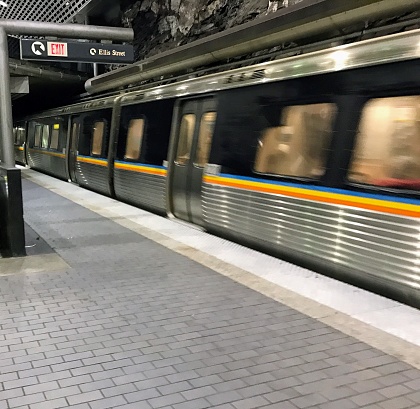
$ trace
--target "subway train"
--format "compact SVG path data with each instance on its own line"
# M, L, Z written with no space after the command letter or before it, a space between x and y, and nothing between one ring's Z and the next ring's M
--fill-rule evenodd
M37 170L156 213L194 224L212 233L260 250L341 280L355 284L416 307L420 304L420 29L198 77L97 98L18 119L14 126L16 161Z

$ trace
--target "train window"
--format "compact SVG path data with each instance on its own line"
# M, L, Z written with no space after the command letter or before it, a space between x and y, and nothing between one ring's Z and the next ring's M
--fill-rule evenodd
M52 134L51 132L51 137L50 148L56 150L58 149L59 135L60 125L58 124L54 124L53 127Z
M49 139L49 125L43 125L42 128L42 138L41 143L42 148L46 148L48 147Z
M369 101L364 107L358 129L348 175L348 180L352 182L384 187L402 188L420 190L420 96L408 96L406 97L395 97L375 99Z
M92 145L91 154L94 155L101 155L102 151L102 145L104 133L105 126L105 122L103 121L98 121L94 123L93 128L93 132Z
M17 141L19 145L20 145L24 144L25 140L25 128L21 127L18 127L17 130Z
M281 115L280 126L267 128L263 132L259 140L254 167L255 172L277 175L318 179L324 174L327 155L331 140L333 123L337 109L335 104L329 103L289 106L284 108Z
M203 115L201 119L199 132L197 149L195 163L197 166L204 167L208 162L214 129L214 125L216 120L216 112L208 112Z
M77 150L78 138L80 130L80 124L76 122L74 122L72 128L71 151L72 150L75 154Z
M140 153L144 128L144 119L132 119L129 123L128 131L127 136L126 149L124 158L132 160L138 160L140 156Z
M42 125L38 124L35 125L34 143L34 147L40 147L41 145L41 139L42 129Z
M179 135L178 146L176 160L177 163L182 165L187 164L190 158L191 148L194 132L196 117L194 114L185 114L182 118L180 126Z

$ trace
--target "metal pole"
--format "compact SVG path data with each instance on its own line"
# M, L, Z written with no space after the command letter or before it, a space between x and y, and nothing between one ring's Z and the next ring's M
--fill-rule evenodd
M117 28L101 26L88 26L81 24L66 24L54 23L38 22L18 20L0 19L0 27L4 28L8 34L20 35L43 36L56 36L75 39L111 40L118 41L132 41L134 37L134 32L132 29L124 28Z
M10 87L8 52L7 35L5 29L0 26L0 139L1 153L0 160L2 165L8 167L14 167L15 164L14 155L12 120L12 109Z
M64 73L60 71L55 71L51 68L45 69L47 67L30 65L30 63L25 63L19 60L9 58L9 73L19 75L29 75L33 77L47 78L53 81L58 81L56 80L65 81L81 81L85 78L81 75L75 74L70 74Z
M97 63L93 63L92 65L93 69L93 77L98 76L98 65ZM84 24L87 26L89 25L89 17L90 16L86 15L84 20Z

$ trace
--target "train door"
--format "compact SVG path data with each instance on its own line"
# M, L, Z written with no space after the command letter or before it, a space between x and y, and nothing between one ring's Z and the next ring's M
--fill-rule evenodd
M76 168L78 149L78 143L80 132L81 124L79 118L72 118L71 121L70 134L68 152L69 152L68 157L68 165L70 180L75 183L77 182L76 173Z
M214 99L207 98L198 100L190 101L185 102L180 108L180 113L177 125L176 138L177 142L172 165L171 194L172 192L172 211L175 216L179 218L199 225L203 225L203 219L201 201L201 195L203 172L204 168L207 164L211 146L214 126L216 119L216 103Z

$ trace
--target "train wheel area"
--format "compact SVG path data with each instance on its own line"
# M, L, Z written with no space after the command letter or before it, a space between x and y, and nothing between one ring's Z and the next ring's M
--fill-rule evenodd
M19 268L20 259L0 260L0 407L16 408L75 407L86 409L103 408L166 408L170 409L313 408L418 408L420 404L420 311L211 235L189 225L159 216L25 168L22 172L25 222L55 252L27 257L28 269Z

